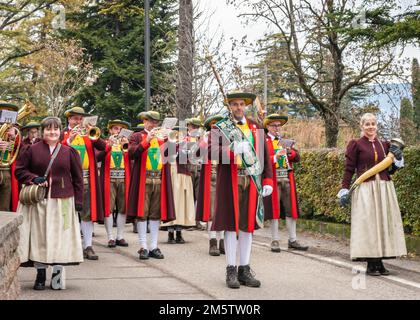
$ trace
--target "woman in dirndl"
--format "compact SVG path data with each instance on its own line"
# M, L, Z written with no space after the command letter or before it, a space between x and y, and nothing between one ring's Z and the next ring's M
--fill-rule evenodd
M42 140L27 148L18 158L15 174L21 184L37 184L47 188L46 198L33 205L24 205L19 201L17 212L23 214L23 222L20 228L20 240L18 250L22 267L34 267L38 270L34 286L34 290L45 290L46 270L49 264L54 266L51 281L51 289L65 289L65 279L63 275L63 265L76 265L83 261L83 257L77 211L81 211L83 202L83 173L79 155L75 149L62 145L57 153L47 177L44 177L51 158L55 150L60 144L60 138L61 122L59 118L53 117L47 117L41 122Z
M352 261L363 261L367 262L366 274L373 276L389 275L389 271L383 266L382 259L393 259L407 254L402 219L394 186L390 176L398 169L404 167L404 162L402 150L388 142L380 141L377 137L377 120L373 114L368 113L363 115L360 123L363 136L357 140L351 140L347 146L345 167L345 171L342 183L342 187L338 196L343 207L349 203L349 188L355 171L358 177L379 163L391 152L395 155L394 163L390 168L378 173L365 181L351 194L351 241L350 248Z

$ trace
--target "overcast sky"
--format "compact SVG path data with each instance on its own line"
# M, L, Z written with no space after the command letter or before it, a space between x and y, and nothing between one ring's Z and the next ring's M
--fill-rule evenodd
M214 12L209 24L209 34L214 34L219 38L223 32L226 39L223 49L225 52L230 53L231 49L231 43L228 39L233 38L239 41L243 36L247 35L248 43L254 43L259 39L263 38L265 33L270 31L264 23L249 25L242 24L243 18L236 18L241 11L230 5L227 5L225 0L194 0L198 6L208 12ZM410 45L404 52L403 57L409 57L411 60L414 56L420 59L420 50ZM239 57L239 61L242 66L247 65L253 61L253 57L242 53ZM403 8L416 3L416 0L399 0Z

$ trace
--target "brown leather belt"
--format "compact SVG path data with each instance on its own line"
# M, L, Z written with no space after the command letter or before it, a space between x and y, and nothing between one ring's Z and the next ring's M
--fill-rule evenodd
M149 178L161 178L162 173L160 172L162 171L146 171L146 177Z

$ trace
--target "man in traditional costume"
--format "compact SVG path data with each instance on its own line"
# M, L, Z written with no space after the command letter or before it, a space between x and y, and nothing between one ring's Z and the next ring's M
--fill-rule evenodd
M207 131L200 143L200 151L206 151L203 155L203 163L200 172L200 176L198 188L198 196L196 210L196 220L199 221L206 222L209 235L209 256L220 256L220 254L225 254L224 241L224 231L212 231L212 222L214 217L215 209L216 180L217 160L208 160L207 150L208 146L208 140L211 133L211 130L214 124L223 119L223 115L214 115L205 120L204 126Z
M92 127L88 125L85 132L80 131L84 116L90 116L85 113L84 109L80 107L73 107L65 112L64 114L68 121L68 127L63 130L62 144L72 147L77 150L80 156L82 164L84 180L83 205L83 211L79 212L81 221L81 229L83 237L83 248L84 258L91 260L98 260L98 256L94 252L92 245L93 228L94 222L104 222L104 212L103 207L102 192L98 175L96 152L104 151L106 147L106 142L100 138L93 138L86 134Z
M16 212L17 206L18 206L19 190L18 182L14 174L16 165L16 161L10 162L20 143L17 133L17 125L15 125L6 132L7 138L5 141L0 140L0 211L9 211ZM0 101L0 111L3 110L18 112L18 106L4 101ZM0 122L0 128L3 123Z
M136 219L140 246L139 255L139 259L145 260L150 257L163 260L164 256L158 247L158 237L160 222L165 222L175 220L175 212L172 189L170 166L168 163L164 163L165 140L159 139L156 128L161 120L160 113L153 111L149 111L143 115L145 127L144 131L135 133L130 137L129 146L129 152L130 158L134 160L130 180L128 211L128 217ZM147 241L147 218L149 222L151 242L149 247Z
M113 248L117 246L127 247L128 245L124 238L124 231L126 220L126 210L128 202L128 194L130 178L130 162L128 152L128 141L127 137L117 138L123 128L128 130L131 125L127 122L119 120L112 120L108 122L109 137L105 151L99 152L97 157L98 161L102 161L101 170L101 184L104 195L105 227L108 238L108 247ZM117 212L116 219L117 235L116 240L113 233L113 211Z
M22 141L22 145L32 145L37 142L41 141L40 136L40 131L39 133L40 128L40 124L38 122L32 121L31 121L21 128L21 131L25 137L24 137Z
M168 158L171 168L171 178L173 194L175 207L176 220L174 220L164 224L163 227L168 227L168 244L184 244L185 241L182 235L182 229L195 226L196 222L195 217L194 194L192 179L192 175L188 161L190 151L188 137L185 136L178 126L177 126L172 129L170 143L177 144L168 150Z
M287 123L288 119L286 115L273 114L266 117L264 121L264 125L268 132L266 140L270 156L273 173L273 180L276 184L272 194L268 197L264 199L265 211L265 220L271 220L271 231L272 235L271 248L271 252L280 252L279 237L279 218L286 219L286 224L289 235L288 246L291 249L306 251L308 247L301 244L297 241L296 232L296 222L299 216L299 211L294 173L292 163L296 163L300 161L300 156L298 152L294 147L294 141L283 139L280 134L280 128Z
M230 288L239 288L240 284L252 287L260 287L261 283L254 276L250 266L250 260L253 232L258 227L256 219L258 214L259 224L263 219L262 202L260 196L268 196L273 191L272 171L263 129L255 122L245 117L245 107L253 103L256 97L254 94L244 93L232 93L227 96L227 103L233 118L217 124L218 130L213 130L209 144L209 153L211 161L217 158L218 162L216 188L216 198L215 213L212 227L212 231L225 231L225 246L227 265L226 285ZM237 242L239 242L240 258L239 268L237 268L236 257ZM239 133L241 141L232 142L230 136L234 133ZM257 172L248 170L250 164L256 165L261 169Z

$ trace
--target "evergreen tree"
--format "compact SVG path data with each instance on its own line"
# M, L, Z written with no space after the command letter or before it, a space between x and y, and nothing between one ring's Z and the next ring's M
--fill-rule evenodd
M93 85L85 88L76 98L74 103L82 106L95 115L99 115L101 124L104 125L107 120L117 118L129 121L133 124L137 123L137 114L144 109L145 96L144 81L144 1L114 1L98 1L94 4L86 5L78 12L70 15L69 20L74 24L73 28L65 33L66 37L79 39L86 50L86 58L92 62L97 78ZM175 48L176 38L176 15L175 0L152 0L150 4L151 30L151 95L155 96L171 94L173 83L168 82L167 74L172 72L174 67L172 60ZM155 109L159 109L159 106L151 106Z
M413 59L412 66L412 94L413 98L414 116L414 121L417 131L417 141L420 142L420 71L419 64L417 59Z
M416 138L416 128L413 120L414 116L414 110L412 105L409 99L404 98L401 100L400 115L400 132L402 140L404 141L406 145L411 145L415 144Z

